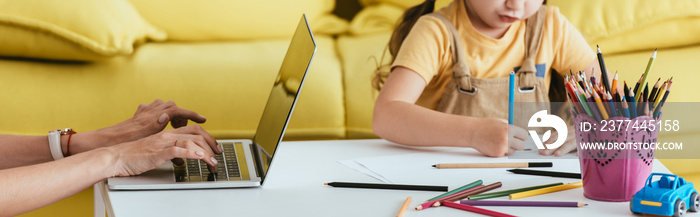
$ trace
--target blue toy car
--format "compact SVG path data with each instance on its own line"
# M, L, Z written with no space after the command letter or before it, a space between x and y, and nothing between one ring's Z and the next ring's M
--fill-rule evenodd
M646 181L645 186L634 195L630 202L630 208L633 213L638 214L642 213L669 216L683 216L687 210L697 212L700 208L700 197L694 188L693 183L688 182L684 179L675 175L659 173L652 173Z

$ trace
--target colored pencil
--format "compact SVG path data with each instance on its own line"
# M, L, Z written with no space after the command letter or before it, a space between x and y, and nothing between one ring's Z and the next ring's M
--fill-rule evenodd
M644 77L644 73L643 72L639 79L637 83L635 85L633 91L634 93L638 93L636 92L638 91L642 81L643 77ZM638 96L640 95L636 94L634 94Z
M582 107L590 117L594 117L594 115L592 111L589 107L589 104L580 86L576 86L578 87L574 90L578 90L578 96L580 103L582 106Z
M618 82L618 73L616 70L614 77L612 81L612 85L608 91L609 92L614 94L614 92L617 88Z
M446 196L469 189L470 189L483 184L483 182L482 180L478 180L457 188L429 199L426 202L432 201Z
M489 216L498 217L515 217L515 216L490 210L485 209L476 207L448 201L445 201L445 206L462 210L481 214Z
M474 191L477 189L482 188L485 186L483 185L477 185L477 186L457 192L456 193L441 197L437 198L438 199L429 200L422 204L417 206L416 207L415 209L419 211L422 210L432 207L436 207L435 203L437 203L441 200L439 199L445 198L451 195L463 193L462 192Z
M575 109L576 108L577 109L579 113L586 113L586 112L582 106L580 100L576 94L576 92L574 89L572 82L567 82L565 85L568 93L570 96L570 100L573 104Z
M636 118L637 116L637 112L635 96L632 90L628 90L629 97L628 100L630 115L630 119Z
M527 169L512 169L506 171L512 172L516 174L535 175L544 176L558 177L567 178L574 178L581 179L581 174L579 173L558 172L552 171L532 170Z
M647 102L645 102L644 105L644 115L652 117L651 116L651 112L649 107L649 103Z
M621 105L623 98L624 100L624 95L621 95L619 90L617 89L616 88L613 100L618 111L618 116L620 116L624 115L624 113L622 109L622 105Z
M591 95L591 93L581 90L585 95L586 101L588 106L592 113L594 118L599 121L602 120L601 117L600 112L596 105L595 101Z
M624 114L625 117L627 117L631 118L630 113L629 107L627 101L623 99L621 103L622 103L622 107Z
M508 122L511 126L513 124L514 108L514 96L515 82L514 71L511 71L509 75L509 95Z
M587 204L578 202L570 202L548 201L482 201L464 200L460 200L460 204L475 206L514 206L537 207L580 207L587 206Z
M649 92L648 85L647 86L646 84L642 92L642 96L640 96L641 100L639 99L638 98L639 103L637 104L638 108L638 114L646 115L645 110L644 110L648 101L648 90Z
M656 106L657 108L662 97L662 94L664 94L667 87L668 81L664 81L664 82L657 92L656 96L654 97L653 104L654 105L653 107L654 109L652 110L655 110Z
M576 188L582 187L582 181L577 182L569 183L566 184L544 188L527 191L523 192L515 193L509 195L509 199L513 200L528 197L533 196L550 193L560 191Z
M467 197L467 199L472 200L479 200L498 197L507 196L511 194L527 191L544 188L554 186L563 185L563 183L559 182L558 183L554 183L542 185L527 187L521 188L502 191L489 193L473 195Z
M583 76L582 78L580 71L576 76L577 76L577 82L580 87L585 87L585 84L583 80Z
M661 78L658 78L657 81L653 87L650 93L648 100L650 102L654 102L654 99L658 90L659 90L659 83Z
M459 194L472 194L468 192L471 192L481 188L486 187L483 185L479 185L471 188L460 191L452 194L435 199L427 201L422 204L415 207L416 208L414 209L419 211L428 208L432 207L436 207L437 205L434 204L438 203L439 206L440 199L445 198L452 195Z
M595 93L592 93L594 99L597 105L601 115L603 119L601 120L605 120L608 119L608 115L606 111L605 107L597 93L593 92Z
M402 217L404 214L406 210L410 204L411 200L411 197L407 197L396 216L397 217Z
M444 163L432 165L432 167L440 169L465 168L517 168L540 167L552 167L554 163L550 162L507 162L505 163Z
M662 99L659 104L660 105L656 107L654 111L654 118L658 118L659 117L661 113L661 109L665 103L670 92L671 91L672 81L669 81L667 88Z
M609 96L610 94L610 100L612 100L612 103L610 103L611 108L611 112L609 113L610 117L612 117L619 116L619 112L618 108L620 108L620 107L615 105L615 93L617 92L618 86L618 72L616 71L612 81L612 84L611 89L608 93Z
M469 196L474 195L480 194L500 187L502 186L502 182L496 182L475 190L467 192L459 193L437 200L438 201L432 205L436 207L437 207L441 205L443 201L455 201L463 199Z
M617 116L617 110L615 106L615 104L611 95L609 94L611 93L606 93L607 103L608 103L610 108L609 113L610 117L614 117Z
M339 182L331 182L329 183L324 183L324 185L335 187L358 188L380 189L399 190L410 190L431 191L448 191L448 186L438 186L416 185L412 185L390 184L364 183Z
M642 79L640 83L640 85L645 83L650 70L653 64L657 54L657 50L659 49L655 49L655 50L651 57L650 58L644 73ZM641 89L637 89L635 95L638 96L641 94ZM637 99L640 100L642 99ZM639 98L641 98L640 96Z
M608 72L606 67L605 66L605 65L602 53L598 45L597 46L597 56L601 72L601 76L603 85L606 91L609 92L610 92L610 86L608 76Z

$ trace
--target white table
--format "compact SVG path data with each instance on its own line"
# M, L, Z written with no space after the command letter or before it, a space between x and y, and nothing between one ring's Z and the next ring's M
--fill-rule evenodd
M447 148L430 148L426 149L405 147L383 140L339 140L337 141L318 141L284 142L280 145L265 183L261 188L232 189L137 191L106 191L107 209L111 209L115 216L299 216L349 216L353 217L378 216L395 216L406 197L412 196L411 209L441 192L365 189L333 188L322 184L334 181L370 182L379 182L373 178L338 163L337 161L368 157L418 153L426 151L447 151L452 150ZM631 216L628 202L600 202L584 198L582 188L570 190L532 197L527 200L574 201L589 203L588 207L578 208L491 207L483 207L514 215L523 216ZM421 211L409 210L403 216L478 216L480 215L446 207L439 207ZM503 176L518 176L520 185L545 184L555 182L575 182L577 179L555 178L510 174ZM488 169L472 170L466 169L465 174L466 180L449 180L449 187L452 189L478 179L484 172L502 172L504 169ZM465 155L465 158L478 158L485 163L495 159L481 156L474 150L472 154ZM654 161L653 172L671 172L658 161ZM510 189L515 182L504 182L503 190ZM497 181L484 179L485 185ZM691 216L700 216L696 213L687 213Z

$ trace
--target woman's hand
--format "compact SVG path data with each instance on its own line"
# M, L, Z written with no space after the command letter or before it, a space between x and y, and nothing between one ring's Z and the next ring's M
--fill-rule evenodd
M186 126L189 119L197 123L204 123L206 118L192 111L178 107L173 101L164 102L158 99L153 102L148 104L140 104L133 117L115 125L106 128L74 135L74 145L71 145L70 153L78 153L101 147L105 147L122 143L138 140L160 132L170 123L174 129ZM210 149L219 155L221 152L215 143L210 143Z
M473 133L471 137L472 139L471 143L474 148L486 155L492 157L500 157L511 154L517 150L522 150L526 146L524 142L528 134L524 129L513 125L509 125L506 120L491 118L477 118L479 129Z
M216 173L215 167L218 163L214 157L214 153L211 148L216 146L215 141L198 125L190 126L164 131L148 137L141 139L109 147L110 152L114 153L116 160L114 176L126 176L137 175L160 166L164 164L170 160L186 158L191 159L200 159L207 163L211 172ZM181 164L185 162L180 161L175 164Z

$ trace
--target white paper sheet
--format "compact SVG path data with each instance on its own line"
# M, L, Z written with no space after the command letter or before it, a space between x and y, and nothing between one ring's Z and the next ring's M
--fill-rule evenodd
M516 183L520 180L527 179L542 179L549 183L554 181L571 182L579 181L575 179L545 177L534 177L530 175L514 174L506 170L511 168L480 168L458 169L437 169L431 165L442 163L484 163L507 162L553 162L553 168L529 168L531 169L578 173L580 171L578 159L562 159L551 156L534 160L511 159L507 157L495 158L486 157L473 150L463 151L458 149L454 151L441 151L365 158L340 161L340 163L386 183L409 184L444 185L453 186L457 184L465 184L480 179L486 184L499 181L504 182ZM537 155L537 151L518 153L522 155Z

